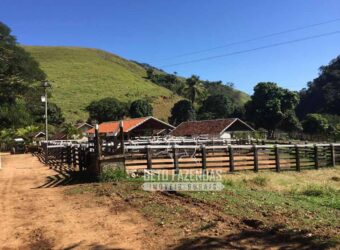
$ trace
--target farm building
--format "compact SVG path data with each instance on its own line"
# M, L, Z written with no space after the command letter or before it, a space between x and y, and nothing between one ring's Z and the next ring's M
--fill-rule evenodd
M37 144L41 141L45 140L45 133L41 131L38 132L30 133L28 136L30 140L33 144Z
M175 128L171 125L156 118L149 116L151 117L145 117L123 120L123 124L124 138L128 139L136 137L157 135L164 132L168 133ZM119 127L120 121L113 121L109 122L104 122L99 125L99 135L102 137L116 137L119 133L120 129ZM96 129L92 128L87 133L91 138L94 134Z
M170 135L178 137L202 137L215 138L228 139L232 138L235 132L254 132L255 130L245 122L237 118L230 118L226 119L209 120L197 121L190 121L181 123L178 127L171 131Z
M77 126L76 127L80 133L84 136L86 136L88 130L94 127L90 124L86 123L79 123L75 125Z

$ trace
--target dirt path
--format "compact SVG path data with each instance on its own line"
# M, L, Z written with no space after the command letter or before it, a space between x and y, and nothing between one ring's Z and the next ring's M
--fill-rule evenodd
M109 205L98 206L95 200L77 200L77 197L63 195L65 187L46 187L47 177L54 178L58 177L55 171L48 168L39 162L37 158L30 155L2 155L2 168L0 172L0 219L1 223L0 232L0 249L107 249L139 249L146 248L143 234L147 229L147 224L144 218L133 210L122 211L118 214L113 214Z

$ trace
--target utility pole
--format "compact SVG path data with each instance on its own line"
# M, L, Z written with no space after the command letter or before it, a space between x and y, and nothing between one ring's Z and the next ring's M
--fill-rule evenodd
M47 92L47 88L45 88L45 133L46 141L48 141L48 103Z
M48 81L43 81L42 83L42 87L44 87L45 94L44 95L43 97L42 95L42 100L45 104L45 139L47 143L48 139L48 101L47 88L51 86L50 85Z

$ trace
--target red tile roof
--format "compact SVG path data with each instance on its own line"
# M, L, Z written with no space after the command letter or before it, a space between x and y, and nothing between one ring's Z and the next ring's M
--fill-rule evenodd
M119 132L119 125L120 121L113 121L109 122L104 122L99 125L99 133L111 133L115 134L115 133ZM123 120L123 130L124 132L128 132L130 129L142 123L148 119L150 118L148 117L141 117L143 118L138 118L126 120ZM88 133L94 133L95 131L95 129L93 128L89 130L88 129Z
M147 121L151 119L156 122L160 124L164 124L161 126L165 126L171 128L175 128L169 124L166 123L155 118L150 116L151 117L145 117L123 120L123 129L124 133L130 132L131 130ZM120 121L113 121L109 122L104 122L99 125L99 132L100 134L104 134L108 133L111 134L115 134L119 132L119 125ZM87 133L92 134L96 131L93 127L92 129L88 130Z
M237 118L230 118L226 119L209 120L199 121L190 121L181 123L178 127L173 130L170 134L174 136L183 136L204 135L219 135L225 130L229 128L233 123L238 122L244 129L245 130L251 131L255 130L239 119Z

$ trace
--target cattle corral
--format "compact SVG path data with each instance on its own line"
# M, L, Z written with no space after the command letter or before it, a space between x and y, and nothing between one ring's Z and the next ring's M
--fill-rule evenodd
M196 140L190 139L174 140L164 139L132 140L124 142L124 146L112 147L111 145L101 144L99 140L88 143L79 144L75 141L49 141L47 145L43 143L43 158L46 164L72 165L81 171L88 170L90 173L99 176L102 170L101 163L114 163L119 162L128 173L142 171L143 169L154 170L166 170L176 174L184 170L198 170L205 174L213 169L222 171L226 173L230 172L246 170L252 170L256 172L263 170L273 170L278 172L286 170L291 170L300 171L306 169L328 167L335 166L340 164L340 144L336 143L332 144L263 144L263 141L251 142L253 144L234 144L241 142L222 140Z

